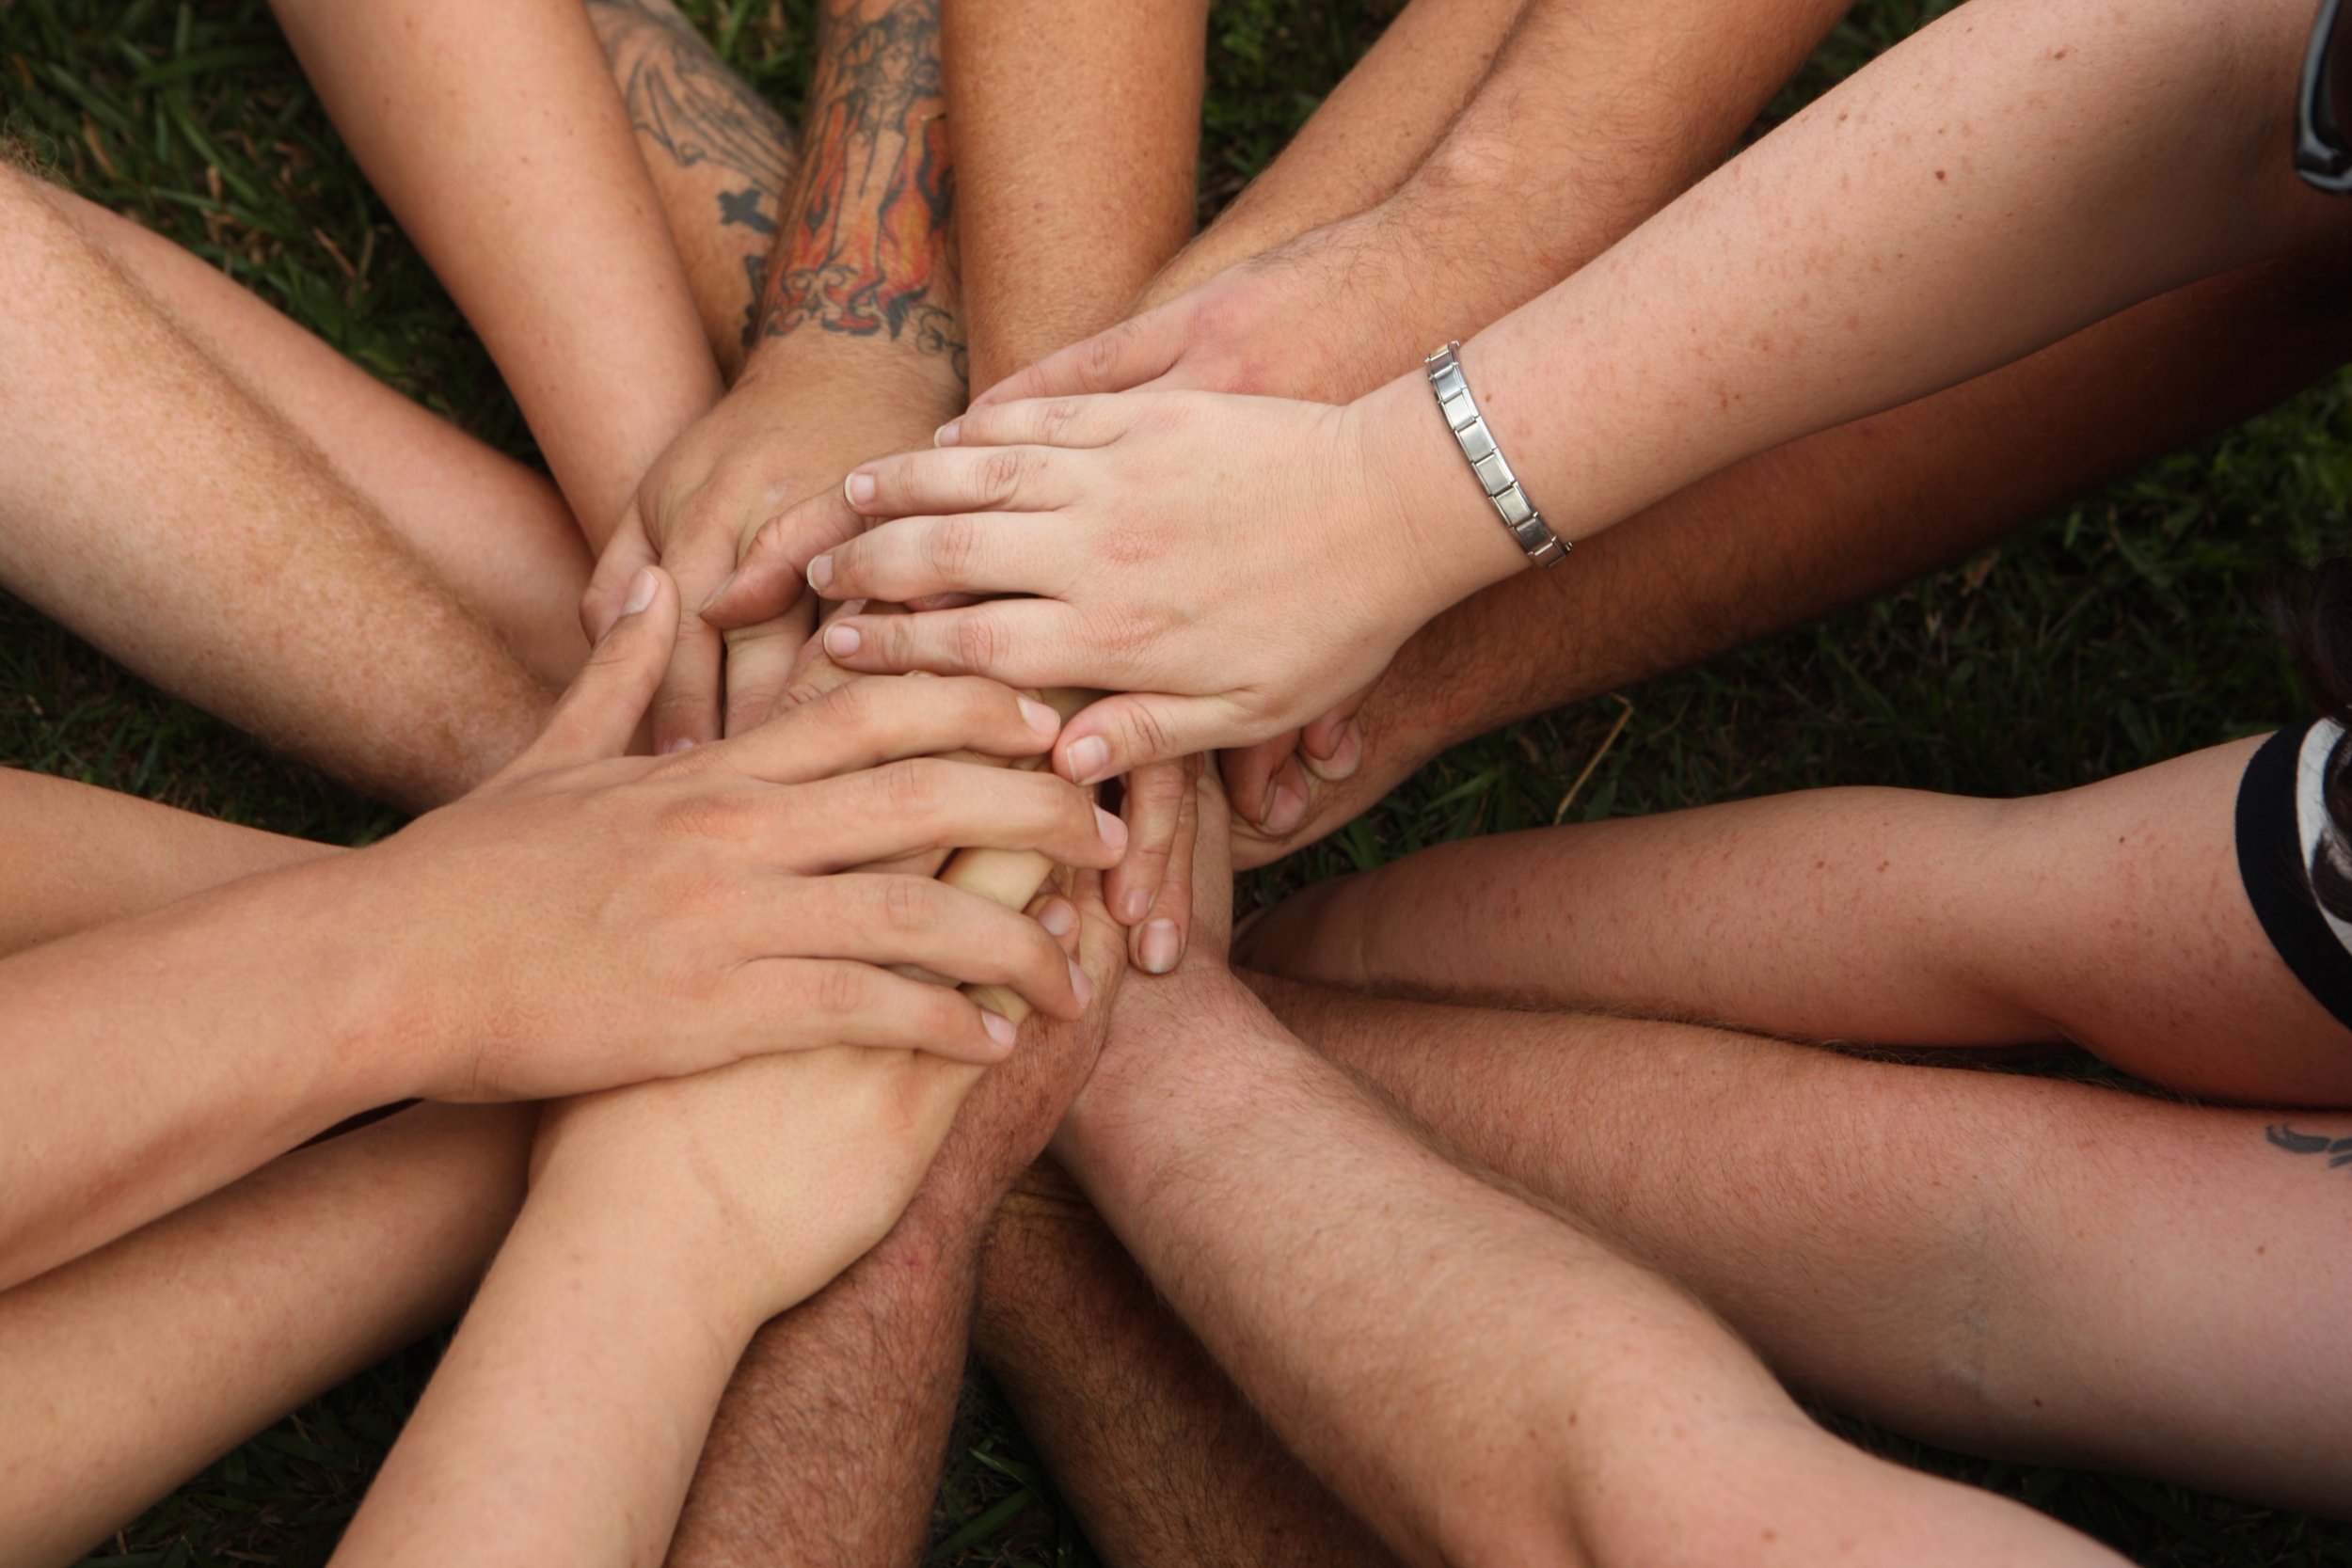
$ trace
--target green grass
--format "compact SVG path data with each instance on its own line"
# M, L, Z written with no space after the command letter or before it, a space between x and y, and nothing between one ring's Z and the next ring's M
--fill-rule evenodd
M1862 607L1623 694L1634 712L1569 813L1584 820L1810 785L1870 783L2006 795L2070 785L2280 723L2298 708L2283 662L2249 601L2264 570L2341 547L2352 479L2352 410L2340 377L2202 447L2174 454L1963 566ZM342 150L259 2L0 0L0 110L34 157L86 195L128 212L232 273L403 391L519 456L532 448L480 347ZM129 676L29 610L0 597L0 763L54 772L277 830L354 844L390 831L400 819ZM238 1449L159 1505L90 1560L182 1565L323 1561L438 1354L438 1338L394 1356ZM1446 838L1549 820L1621 709L1603 698L1513 727L1443 755L1343 835L1252 876L1248 899ZM1825 1418L1882 1452L2025 1498L2150 1564L2352 1562L2352 1530L2176 1489L2082 1472L1986 1464ZM1203 212L1212 211L1268 160L1395 8L1379 0L1220 0L1212 21L1212 86L1202 156ZM1092 1560L1000 1399L978 1378L968 1391L933 1527L939 1562L1081 1564ZM811 41L805 1L707 0L693 8L737 66L788 112L797 106ZM1947 6L1863 0L1766 118L1785 114Z

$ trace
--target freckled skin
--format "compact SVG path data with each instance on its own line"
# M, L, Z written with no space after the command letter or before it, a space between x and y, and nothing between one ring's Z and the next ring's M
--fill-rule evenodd
M2235 863L2235 788L2257 741L2248 739L2059 795L1994 802L1877 789L1825 790L1632 819L1503 835L1434 847L1373 872L1314 887L1252 927L1247 961L1282 974L1378 990L1719 1021L1770 1035L1903 1045L1990 1047L2071 1039L2142 1077L2212 1098L2308 1105L2352 1105L2352 1036L2314 1001L2278 957L2248 904Z

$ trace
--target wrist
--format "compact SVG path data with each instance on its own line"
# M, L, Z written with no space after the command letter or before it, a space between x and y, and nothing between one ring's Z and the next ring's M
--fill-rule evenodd
M1397 594L1413 628L1486 587L1528 569L1530 562L1486 495L1444 418L1424 372L1419 366L1348 406L1346 412L1358 441L1357 461L1375 487L1370 512L1378 521L1378 535L1402 576Z
M1089 1193L1134 1189L1168 1159L1192 1159L1220 1130L1261 1115L1268 1074L1297 1043L1223 964L1194 960L1174 974L1121 990L1105 1046L1093 1073L1064 1117L1049 1150Z

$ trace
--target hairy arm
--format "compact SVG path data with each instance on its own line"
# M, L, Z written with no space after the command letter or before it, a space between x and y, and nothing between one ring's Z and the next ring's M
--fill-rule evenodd
M646 469L675 436L717 400L722 388L681 262L596 36L578 0L509 0L492 7L450 0L355 7L320 0L279 0L276 9L311 81L362 165L490 349L592 546L599 550L620 523Z
M812 1565L913 1561L922 1546L966 1359L982 1240L1001 1198L1043 1146L1071 1094L1091 1066L1115 990L1123 943L1088 879L1074 903L1050 898L1041 916L1057 927L1069 921L1095 1001L1076 1024L1034 1016L1013 1058L990 1070L967 1098L914 1200L883 1241L818 1296L763 1328L740 1362L715 1423L669 1560L687 1568L777 1560Z
M1057 1137L1057 1151L1147 1273L1285 1441L1407 1561L1586 1564L1852 1560L2110 1562L2118 1560L2025 1509L1867 1458L1816 1429L1735 1336L1676 1287L1583 1229L1455 1160L1358 1080L1291 1035L1212 955L1224 936L1208 924L1176 976L1122 992L1101 1065ZM1222 832L1205 832L1204 883L1222 881Z
M945 0L942 22L945 85L963 203L959 234L973 387L985 388L1050 352L1108 326L1124 313L1148 278L1190 238L1194 226L1194 181L1203 80L1205 3L1194 0L1137 5L1069 0Z

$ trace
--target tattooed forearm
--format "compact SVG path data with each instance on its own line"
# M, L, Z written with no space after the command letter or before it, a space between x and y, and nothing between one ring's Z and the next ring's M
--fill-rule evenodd
M707 164L740 184L718 194L720 222L771 236L777 232L776 213L791 175L790 133L783 119L732 72L683 15L663 0L587 0L589 13L618 77L632 124L643 139L685 169Z
M2288 1125L2265 1126L2265 1138L2273 1146L2290 1153L2300 1155L2327 1155L2328 1169L2352 1164L2352 1137L2330 1137L2321 1134L2297 1132Z
M965 353L956 321L950 236L952 183L944 120L936 0L823 0L818 66L812 86L801 171L768 280L766 331L773 337L812 323L825 330L858 336L884 336L950 360L961 377Z

